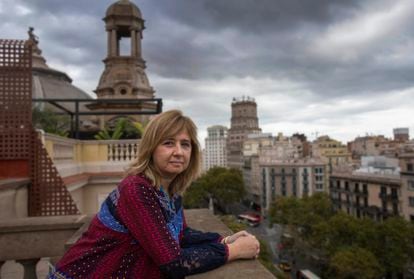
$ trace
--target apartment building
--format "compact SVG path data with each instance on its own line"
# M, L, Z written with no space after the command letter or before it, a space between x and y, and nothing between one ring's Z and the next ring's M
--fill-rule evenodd
M347 213L356 217L368 217L379 221L391 216L401 215L402 207L401 198L402 194L401 190L400 169L398 165L398 160L384 157L385 156L373 156L369 157L362 157L361 168L355 171L342 173L336 172L330 175L329 188L330 196L335 210L342 210Z
M224 126L219 125L215 125L207 128L207 137L205 138L204 163L203 167L205 171L206 171L215 166L227 167L227 150L226 145L228 128Z
M262 208L268 210L272 202L279 196L292 196L300 198L311 195L318 192L327 192L326 179L327 164L320 159L308 158L283 160L277 160L264 156L260 156L259 159L261 194L261 202Z
M311 157L319 158L328 164L328 173L332 173L333 169L338 166L345 165L351 162L351 154L348 150L347 146L342 144L341 142L330 138L329 136L321 136L316 139L311 145Z
M399 165L401 170L400 174L401 180L401 186L402 208L402 214L406 220L414 221L414 141L409 142L405 146L400 149L399 161Z

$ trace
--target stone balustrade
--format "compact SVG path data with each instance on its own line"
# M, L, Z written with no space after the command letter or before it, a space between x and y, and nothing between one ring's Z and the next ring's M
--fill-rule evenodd
M41 258L58 258L62 256L65 250L65 243L78 231L81 226L91 220L85 215L74 215L70 216L36 217L30 217L0 220L0 271L3 264L7 261L15 261L23 265L24 269L24 278L36 278L36 265ZM13 274L13 272L8 274L16 278L19 274Z
M137 156L138 150L138 141L136 140L124 140L120 141L112 141L108 142L108 161L130 161L134 160Z
M3 263L13 260L24 266L24 273L21 278L36 278L36 265L41 258L50 258L56 260L63 255L65 250L69 248L80 236L87 228L91 217L84 215L75 215L71 216L37 217L29 217L13 219L0 220L0 260L0 273ZM244 260L230 263L210 272L190 276L187 278L198 279L237 279L257 278L266 279L274 278L275 277L256 260ZM225 235L231 234L231 232L217 217L213 215L206 209L195 209L193 210L186 210L186 215L187 223L193 228L205 231L215 231ZM13 278L19 278L18 270L11 274L9 270L8 276L13 275Z
M123 171L137 156L139 144L139 140L80 140L65 138L56 135L48 134L43 134L41 136L48 153L62 177L72 176L84 173L93 173Z
M193 279L249 279L254 278L267 279L276 278L263 266L262 266L258 260L241 260L239 261L234 261L219 268L208 272L186 277ZM231 235L231 230L207 209L193 209L185 211L187 224L192 228L203 231L212 231L217 232L223 235ZM71 238L70 238L66 244L67 249L74 244L77 240L87 228L87 224L86 224Z

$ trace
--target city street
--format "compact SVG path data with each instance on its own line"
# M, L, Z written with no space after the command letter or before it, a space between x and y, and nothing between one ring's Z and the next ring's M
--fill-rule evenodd
M268 224L269 224L267 219L266 219L262 221L262 223L257 227L249 227L248 226L247 231L251 233L257 237L264 240L268 243L269 247L270 248L273 255L273 259L274 263L277 263L279 259L279 252L277 248L278 244L279 244L282 233L282 230L280 225L276 225L276 224L271 228L270 229Z

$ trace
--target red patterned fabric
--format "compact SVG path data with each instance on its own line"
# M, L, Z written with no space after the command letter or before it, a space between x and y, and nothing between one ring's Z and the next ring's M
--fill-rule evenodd
M160 193L143 175L125 177L118 187L107 199L102 207L101 211L92 221L88 229L77 242L63 257L57 264L54 273L50 274L48 278L143 278L147 279L158 278L182 278L187 275L206 271L217 267L227 262L228 252L227 246L219 243L221 236L214 233L205 233L190 229L186 226L184 221L181 229L179 241L175 240L168 227L169 217L159 199ZM183 214L180 196L175 201L178 214ZM107 214L103 214L105 207Z

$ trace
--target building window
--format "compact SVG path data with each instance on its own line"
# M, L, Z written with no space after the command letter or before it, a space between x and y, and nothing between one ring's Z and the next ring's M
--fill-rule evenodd
M408 190L410 191L414 191L414 181L408 180L410 181L407 181L408 186Z
M391 191L392 198L397 199L398 197L398 193L396 188L392 188Z
M411 163L407 163L407 171L412 172L413 170L413 164Z
M414 207L414 197L409 197L409 205L410 207Z
M381 186L380 191L380 198L385 198L387 190L385 186Z

